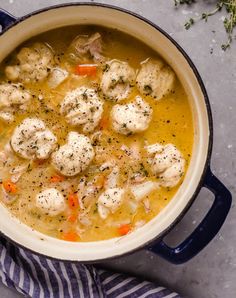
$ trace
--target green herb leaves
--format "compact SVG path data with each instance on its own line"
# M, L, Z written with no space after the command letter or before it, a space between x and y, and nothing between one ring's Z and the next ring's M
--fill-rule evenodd
M236 25L236 0L218 0L216 4L216 6L214 10L207 12L202 13L200 17L194 18L190 18L184 25L186 30L190 29L195 22L202 19L203 21L204 19L207 23L208 17L209 17L215 14L223 8L225 8L228 15L225 17L224 22L224 26L228 36L228 39L226 43L221 46L222 50L226 51L225 50L230 47L231 42L232 44L233 38L233 32L234 28ZM186 4L189 5L196 2L195 0L174 0L175 6L178 6L182 4Z
M175 6L178 6L180 4L191 4L195 2L195 0L174 0L175 4Z

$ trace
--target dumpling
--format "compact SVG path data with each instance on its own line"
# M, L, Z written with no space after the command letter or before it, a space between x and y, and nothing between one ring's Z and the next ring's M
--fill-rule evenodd
M59 214L65 210L66 206L65 200L61 192L54 188L50 188L42 191L36 196L36 207L38 207L42 212L51 216L55 216Z
M45 124L41 119L35 118L26 118L21 124L16 127L11 138L10 142L13 149L20 157L27 159L47 159L50 155L57 145L57 139L55 135L47 128Z
M91 143L90 139L84 135L80 134L76 132L69 132L67 139L67 143L59 148L56 152L53 153L52 158L52 165L61 173L66 176L73 176L85 170L91 162L94 156L94 150Z
M106 219L109 214L112 213L112 214L116 212L119 208L123 202L124 198L125 190L121 188L109 188L99 196L97 203L98 205L98 212L100 216L102 219Z
M122 105L118 104L113 107L111 113L112 125L114 130L119 133L127 135L131 133L138 133L146 130L148 127L152 117L152 109L140 96L136 96L135 102Z
M34 83L43 81L49 74L54 62L53 63L54 56L52 51L46 44L42 43L36 43L29 47L23 47L17 55L17 60L20 62L15 65L6 67L5 71L7 78L13 81L19 81L27 83L31 82Z
M90 89L85 87L81 87L67 93L63 101L62 100L60 111L63 116L64 114L68 123L74 126L83 126L83 132L88 132L93 131L98 124L101 119L103 111L103 103L94 89Z
M117 60L112 60L112 61L106 63L106 69L103 74L101 82L101 89L104 94L107 98L108 99L112 101L119 101L124 99L128 97L131 91L131 89L135 82L135 75L136 77L135 71L131 68L127 62L125 62Z
M149 59L142 63L140 71L139 71L136 79L136 83L139 90L143 95L149 95L155 99L159 100L173 89L175 79L175 75L173 71L169 66L165 65L162 60L157 60Z
M24 87L20 84L15 84L4 83L0 84L0 118L5 121L10 123L10 122L14 121L14 116L16 112L18 113L26 110L29 104L32 97L30 93L24 89Z
M156 142L156 144L145 147L150 157L148 160L151 166L153 173L160 178L160 184L165 187L172 187L176 186L179 182L184 173L185 169L185 160L182 155L180 151L172 144L162 145Z

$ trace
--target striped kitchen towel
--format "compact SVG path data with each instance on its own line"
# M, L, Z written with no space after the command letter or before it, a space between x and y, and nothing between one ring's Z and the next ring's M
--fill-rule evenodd
M157 286L156 284L133 277L129 277L123 274L109 272L90 265L85 265L74 262L65 262L48 259L17 247L0 237L0 277L3 283L10 288L15 289L26 297L41 298L81 298L106 298L120 298L131 297L143 298L147 297L164 298L181 298L178 294L172 292L165 288Z

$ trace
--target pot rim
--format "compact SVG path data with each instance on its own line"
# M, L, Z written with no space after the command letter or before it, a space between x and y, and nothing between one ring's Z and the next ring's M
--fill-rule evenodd
M201 76L193 62L189 56L181 46L165 31L156 24L144 17L134 12L124 8L113 5L103 3L95 2L70 2L61 4L49 6L32 12L21 17L15 19L12 24L0 32L0 36L13 27L27 19L35 15L51 10L65 7L78 6L86 6L101 7L119 11L123 13L128 14L146 23L158 31L166 37L176 48L180 52L187 62L189 66L192 70L196 78L200 88L203 95L207 113L207 118L209 127L208 146L207 154L204 167L198 185L189 201L186 205L183 210L175 219L172 223L157 236L132 249L125 253L119 254L109 257L97 260L87 261L74 261L72 262L91 263L99 263L121 257L129 255L143 248L152 246L154 243L162 240L184 216L191 206L195 200L201 189L203 185L206 173L210 165L210 161L212 152L213 142L213 120L209 98ZM49 256L42 253L37 252L23 245L18 243L0 231L0 235L2 235L9 241L19 247L27 250L35 254L54 260L62 261L61 259ZM67 260L63 259L63 262L71 262L71 260Z

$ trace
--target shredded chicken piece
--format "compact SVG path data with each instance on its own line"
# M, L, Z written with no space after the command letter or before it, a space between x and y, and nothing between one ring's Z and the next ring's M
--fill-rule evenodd
M108 161L102 164L99 169L101 170L99 171L103 171L111 169L115 166L115 161L111 160L113 161Z
M136 174L135 172L131 178L133 183L137 183L138 184L145 181L146 177L142 174L138 172Z
M55 89L56 88L67 79L69 74L68 73L66 70L58 67L52 69L48 79L48 85L51 89Z
M120 170L118 166L114 166L112 169L111 173L107 176L107 181L106 179L105 187L106 189L113 188L117 187L119 175L120 175Z
M5 187L1 186L2 196L3 201L7 204L11 204L17 199L17 195L8 193L4 188Z
M141 201L142 200L146 197L153 191L159 188L159 183L151 181L147 181L139 184L131 185L130 188L131 191L137 201Z
M140 145L134 142L130 147L127 146L123 144L123 145L119 148L123 151L133 160L137 161L141 159L140 150Z
M102 38L100 34L96 33L90 36L86 35L80 35L75 38L72 42L69 48L69 55L72 60L77 63L79 62L82 63L86 62L92 58L95 62L100 62L104 60L105 59L102 55Z
M145 225L146 223L146 221L144 220L139 220L141 221L137 221L135 224L135 227L138 228L139 228Z
M7 156L5 152L4 151L0 151L0 160L3 164L4 163L7 161Z
M114 227L118 228L122 225L127 225L131 223L131 220L129 219L122 220L118 221L114 221L114 219L110 219L112 220L107 220L106 225L110 227Z
M86 176L85 178L84 176L80 178L79 183L77 189L78 190L77 193L79 204L79 205L82 210L86 208L85 207L83 200L86 184Z
M79 202L79 203L81 210L83 210L82 214L88 214L91 209L93 206L96 200L100 190L102 187L103 186L94 185L94 184L96 180L96 175L93 180L88 182L86 181L86 177L84 177L80 178L79 184L77 188L78 192L77 191Z
M16 183L18 182L21 177L26 171L29 165L29 163L25 163L21 165L15 167L10 170L11 178L10 177L11 182Z
M86 213L88 212L80 212L79 215L79 221L82 225L87 226L91 226L92 222L89 218L88 214Z
M144 208L146 213L149 213L151 209L150 208L150 202L148 198L145 198L143 201Z
M130 199L128 202L128 204L132 213L134 214L137 210L138 207L138 203L135 201Z
M15 154L9 142L4 146L4 150L2 151L0 151L0 161L5 164L10 164L8 163L12 162L15 157Z

